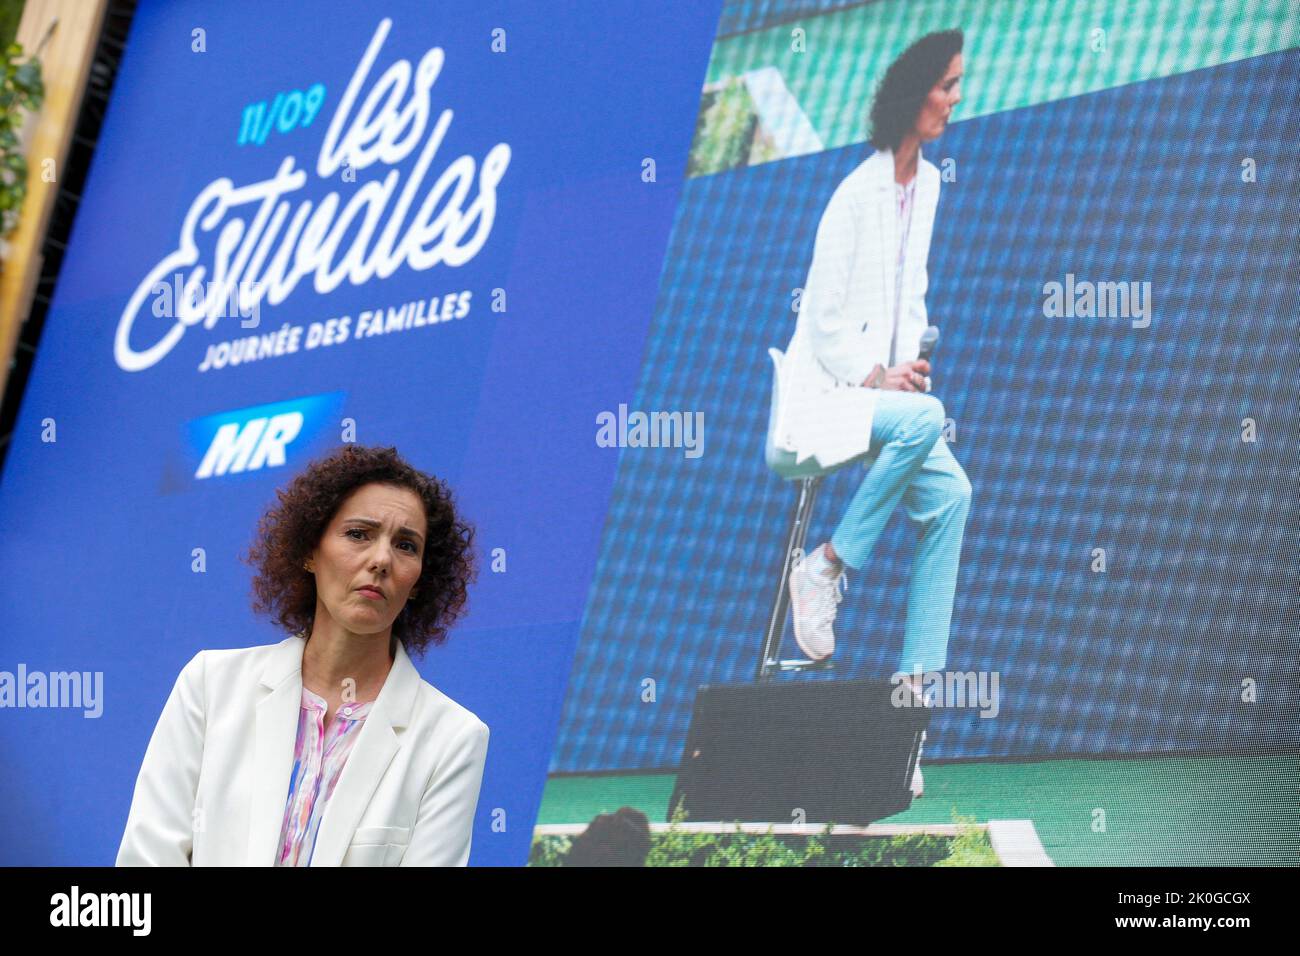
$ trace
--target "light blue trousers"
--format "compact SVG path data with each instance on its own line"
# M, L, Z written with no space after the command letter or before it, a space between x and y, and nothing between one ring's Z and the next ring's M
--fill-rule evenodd
M944 419L943 405L934 395L883 389L874 412L870 448L854 462L871 464L830 541L839 559L849 568L862 569L888 520L901 499L910 520L921 532L911 572L904 644L899 670L928 672L944 670L965 523L971 499L971 484L941 435Z

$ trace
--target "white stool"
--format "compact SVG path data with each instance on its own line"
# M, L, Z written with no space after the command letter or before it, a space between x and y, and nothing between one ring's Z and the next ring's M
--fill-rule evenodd
M765 457L768 467L783 479L797 483L795 508L786 542L782 567L776 586L772 609L763 643L755 679L762 681L781 671L832 669L834 665L829 658L819 661L803 659L780 660L778 656L790 603L787 583L798 557L803 555L810 517L821 483L825 476L847 463L828 468L821 466L814 455L800 464L795 453L777 446L775 432L782 384L784 355L779 349L769 348L768 353L774 364L769 419L765 447Z

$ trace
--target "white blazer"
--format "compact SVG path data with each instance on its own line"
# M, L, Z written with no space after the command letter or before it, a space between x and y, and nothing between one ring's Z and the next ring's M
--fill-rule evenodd
M898 229L893 151L879 149L855 168L835 189L821 217L793 337L784 356L774 442L777 447L796 453L799 464L814 455L824 468L868 451L878 389L859 387L877 363L887 367L894 320L895 278ZM894 365L916 359L928 320L924 298L928 286L927 263L932 230L940 189L940 175L935 165L918 155L917 181L901 281L903 301L899 320Z
M163 709L144 756L115 865L273 866L276 860L292 770L302 691L301 666L306 639L295 635L275 645L199 651L182 670ZM398 640L394 662L353 746L321 821L311 866L465 866L468 858L490 730L477 716L422 679Z

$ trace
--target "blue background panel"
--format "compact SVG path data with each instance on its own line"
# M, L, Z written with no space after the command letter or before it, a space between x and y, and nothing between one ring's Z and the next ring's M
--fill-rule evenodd
M414 465L449 481L476 535L484 567L450 643L416 661L426 679L478 714L493 730L470 862L520 865L526 858L618 456L594 443L596 412L633 394L719 9L718 4L567 3L296 2L277 5L146 0L135 16L0 484L0 575L8 584L0 610L0 670L103 672L104 712L94 720L68 709L0 710L0 865L106 865L114 862L145 746L178 673L197 650L274 644L286 636L250 612L250 568L240 561L275 493L316 456L341 444L344 419L353 419L361 445L393 445ZM173 351L148 369L126 372L113 359L118 319L137 285L173 249L195 197L221 177L239 186L269 179L289 156L308 175L290 204L316 203L395 174L406 184L420 151L358 171L355 183L318 177L315 166L330 120L382 19L393 21L359 97L365 98L391 64L442 46L446 61L430 95L429 133L444 107L454 114L418 196L422 200L457 156L474 160L473 202L481 160L500 141L512 148L489 238L474 258L318 292L309 275L279 304L262 303L261 332L472 290L471 313L455 321L205 372L198 371L209 346L246 334L236 316L189 328ZM299 408L305 425L283 465L196 480L193 471L214 422L264 407ZM237 144L244 108L317 83L325 87L325 104L310 126L270 134L262 145ZM132 343L145 348L171 321L147 317L136 328ZM495 547L507 551L507 572L492 573L487 558ZM205 549L206 573L191 571L194 548ZM656 159L656 181L642 181L643 158ZM40 440L46 418L57 423L57 442ZM506 53L492 51L495 30L504 30ZM489 308L496 289L505 293L506 311ZM509 824L503 832L490 825L499 808ZM210 262L215 236L204 234L202 250ZM191 49L200 27L207 52Z

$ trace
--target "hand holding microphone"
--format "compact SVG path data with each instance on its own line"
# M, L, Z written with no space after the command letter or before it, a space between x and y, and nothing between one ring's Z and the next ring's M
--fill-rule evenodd
M879 363L863 381L862 385L869 389L892 389L898 392L930 392L930 359L939 343L939 326L932 325L920 335L920 351L915 362L905 362L892 368L886 368Z
M928 360L918 358L917 360L903 363L897 366L884 370L882 382L879 387L889 390L896 390L918 392L927 390L928 379L926 374L931 370Z
M936 349L939 337L939 329L931 324L922 335L918 359L911 362L906 362L888 369L878 364L862 385L867 387L916 392L929 392L931 385L929 374L931 370L930 360Z
M931 389L931 383L928 373L930 360L936 350L940 335L939 329L934 325L929 325L921 337L918 360L926 363L924 384L927 394Z

